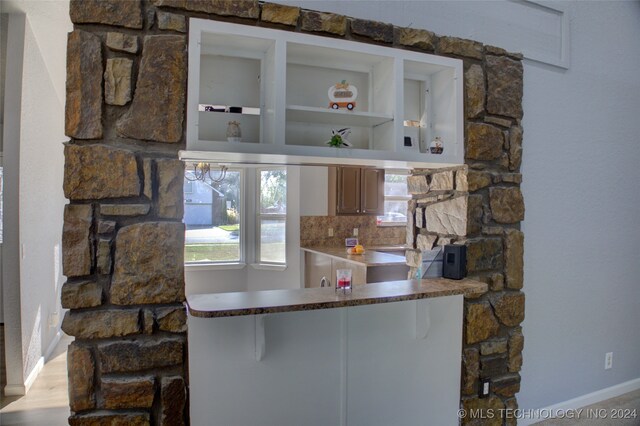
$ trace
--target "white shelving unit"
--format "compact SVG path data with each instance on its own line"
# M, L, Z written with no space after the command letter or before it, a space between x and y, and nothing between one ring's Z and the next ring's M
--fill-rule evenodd
M190 19L187 121L187 150L180 153L182 159L229 163L266 162L277 164L366 164L397 168L445 166L464 163L463 128L463 69L461 60L380 46L284 31L198 19ZM351 110L344 105L333 110L328 95L329 87L343 81L357 88L357 97ZM332 129L350 128L350 148L333 148L327 145ZM242 142L226 142L226 132L228 121L238 121L242 130ZM439 155L429 152L429 144L437 135L444 143L444 151ZM241 114L239 107L253 109L251 114ZM215 111L203 111L204 105L216 106ZM410 146L406 146L405 137L411 138Z

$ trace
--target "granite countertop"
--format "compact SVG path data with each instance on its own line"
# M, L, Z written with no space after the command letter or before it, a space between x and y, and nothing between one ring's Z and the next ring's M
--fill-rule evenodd
M406 261L405 257L392 254L375 251L376 250L366 249L365 253L360 255L348 255L345 247L338 248L334 247L301 247L302 250L325 255L334 258L366 266L366 267L375 266L406 265Z
M224 293L196 294L187 296L188 313L195 317L208 318L237 316L336 308L422 299L455 295L476 296L487 291L487 284L470 279L456 280L436 278L432 279L393 281L354 286L351 294L336 293L334 288L312 288Z

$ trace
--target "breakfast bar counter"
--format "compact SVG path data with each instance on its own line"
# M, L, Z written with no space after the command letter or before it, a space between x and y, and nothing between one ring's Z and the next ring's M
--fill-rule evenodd
M486 284L467 279L458 281L439 278L433 279L383 282L353 286L352 293L342 294L331 288L322 288L188 295L188 342L191 424L214 426L242 425L373 426L458 425L463 321L463 300L465 296L474 297L486 291Z
M334 288L316 288L204 294L191 295L186 298L190 316L203 318L237 316L325 309L405 301L456 295L472 296L481 294L487 291L487 284L470 279L456 280L442 278L395 281L354 286L351 293L335 292Z

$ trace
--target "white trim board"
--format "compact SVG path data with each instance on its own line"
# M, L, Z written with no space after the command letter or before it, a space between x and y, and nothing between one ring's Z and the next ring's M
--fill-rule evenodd
M555 412L573 410L588 406L594 404L640 389L640 378L625 382L587 394L565 401L546 407L536 409L547 412ZM518 419L519 426L528 426L539 422L545 419ZM524 411L529 409L520 408Z
M47 349L45 355L40 357L37 363L28 376L23 385L5 385L4 392L6 396L22 396L26 395L42 370L45 364L45 358L48 362L51 355L55 349L61 338L61 333L58 329L56 335Z
M52 340L50 344L44 354L44 359L45 359L47 363L51 358L51 356L56 348L61 339L62 334L60 330L60 324L57 325L57 330L56 334Z
M4 390L5 396L23 396L27 394L31 387L42 370L45 364L44 357L40 357L32 370L26 379L23 385L16 385L14 384L5 386Z

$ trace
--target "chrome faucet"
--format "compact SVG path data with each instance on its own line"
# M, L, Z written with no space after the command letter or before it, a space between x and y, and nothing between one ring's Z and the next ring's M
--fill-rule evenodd
M324 275L320 281L320 287L331 287L330 282Z

